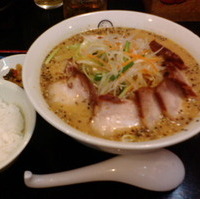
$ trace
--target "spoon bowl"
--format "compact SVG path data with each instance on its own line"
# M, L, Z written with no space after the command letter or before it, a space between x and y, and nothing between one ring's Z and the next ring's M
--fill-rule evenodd
M33 174L29 171L25 171L24 175L24 179L26 186L34 188L45 188L50 187L61 186L94 181L113 181L125 183L145 189L153 191L168 191L173 189L180 185L184 178L185 174L185 170L182 161L173 153L165 149L160 150L149 153L145 153L132 155L120 155L105 161L92 165L80 168L74 170L57 173L40 175Z

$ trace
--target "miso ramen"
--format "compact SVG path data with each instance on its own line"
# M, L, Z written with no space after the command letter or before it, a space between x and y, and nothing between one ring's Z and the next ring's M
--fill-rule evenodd
M187 125L199 114L200 104L199 98L200 88L200 84L199 80L200 72L199 66L195 59L184 49L169 39L159 35L143 30L118 27L120 28L106 28L86 31L71 37L56 46L48 55L43 63L41 74L41 88L43 95L51 110L59 117L68 124L77 129L91 135L111 140L121 141L136 142L152 140L172 135L182 130L187 131Z

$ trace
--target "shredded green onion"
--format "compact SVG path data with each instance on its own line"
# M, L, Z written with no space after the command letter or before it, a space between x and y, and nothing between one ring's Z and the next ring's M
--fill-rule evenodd
M118 75L112 75L110 78L111 81L113 81L117 79L120 75L121 74L116 74Z
M124 50L125 52L129 52L130 50L131 42L127 41L126 41Z
M77 50L80 46L82 44L79 43L78 43L71 45L67 46L67 49L73 50Z
M124 73L125 72L134 65L134 62L130 62L130 63L123 67L122 71L120 72Z
M60 49L61 48L55 48L47 57L44 63L47 64L51 61Z
M102 78L102 74L99 74L99 73L95 75L94 78L95 81L100 81Z
M120 72L116 75L112 75L110 78L111 81L113 81L117 79L120 75L120 74L125 72L134 65L134 62L131 62L129 63L125 66L124 66Z

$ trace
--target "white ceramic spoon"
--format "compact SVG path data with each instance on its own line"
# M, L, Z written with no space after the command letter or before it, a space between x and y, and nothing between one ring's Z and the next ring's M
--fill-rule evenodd
M180 185L184 178L185 174L185 170L183 164L179 158L173 153L167 150L163 149L155 152L131 155L121 155L99 163L74 170L51 174L37 175L33 174L29 171L25 171L24 175L24 179L25 183L28 187L37 188L43 188L59 186L95 181L116 181L125 183L129 184L145 189L155 191L168 191L173 189Z

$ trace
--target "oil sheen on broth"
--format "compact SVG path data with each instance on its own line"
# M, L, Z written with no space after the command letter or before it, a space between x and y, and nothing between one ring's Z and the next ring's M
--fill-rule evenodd
M113 134L99 134L91 127L91 123L94 113L94 108L90 101L86 99L73 104L69 103L60 103L51 100L51 96L49 92L49 85L55 82L68 79L69 75L66 69L72 62L80 66L80 71L86 74L89 79L93 79L93 83L97 90L98 95L102 95L111 94L122 100L135 98L135 92L142 87L149 87L154 88L160 84L165 78L166 72L164 66L161 66L164 60L162 56L158 56L150 50L149 43L154 40L178 55L188 67L184 72L190 84L198 96L200 91L200 84L199 80L200 72L198 63L195 60L187 51L172 41L162 36L144 30L125 28L106 28L104 29L90 30L73 36L67 39L58 45L52 50L44 61L41 73L41 88L43 95L51 110L64 121L75 128L93 136L97 136L112 140L136 142L152 140L172 135L181 130L187 131L187 124L191 122L199 113L200 105L198 98L194 97L188 97L184 98L182 107L178 116L172 119L163 114L161 118L152 129L147 128L141 122L139 125L129 128L116 129ZM141 68L136 70L137 76L132 76L132 78L128 83L126 75L130 71L135 68ZM122 61L124 65L116 71L112 65ZM84 48L88 45L88 41L94 43L89 52ZM139 79L142 66L143 75L141 80ZM106 55L104 51L105 46L109 51ZM124 75L126 79L120 82ZM145 68L144 64L148 64L148 68ZM95 67L90 66L93 62ZM109 64L110 70L106 69ZM134 83L130 81L135 78ZM156 64L157 69L153 68ZM108 55L110 60L108 64ZM150 73L148 70L151 66ZM108 80L106 82L103 78ZM115 60L116 56L118 60Z

